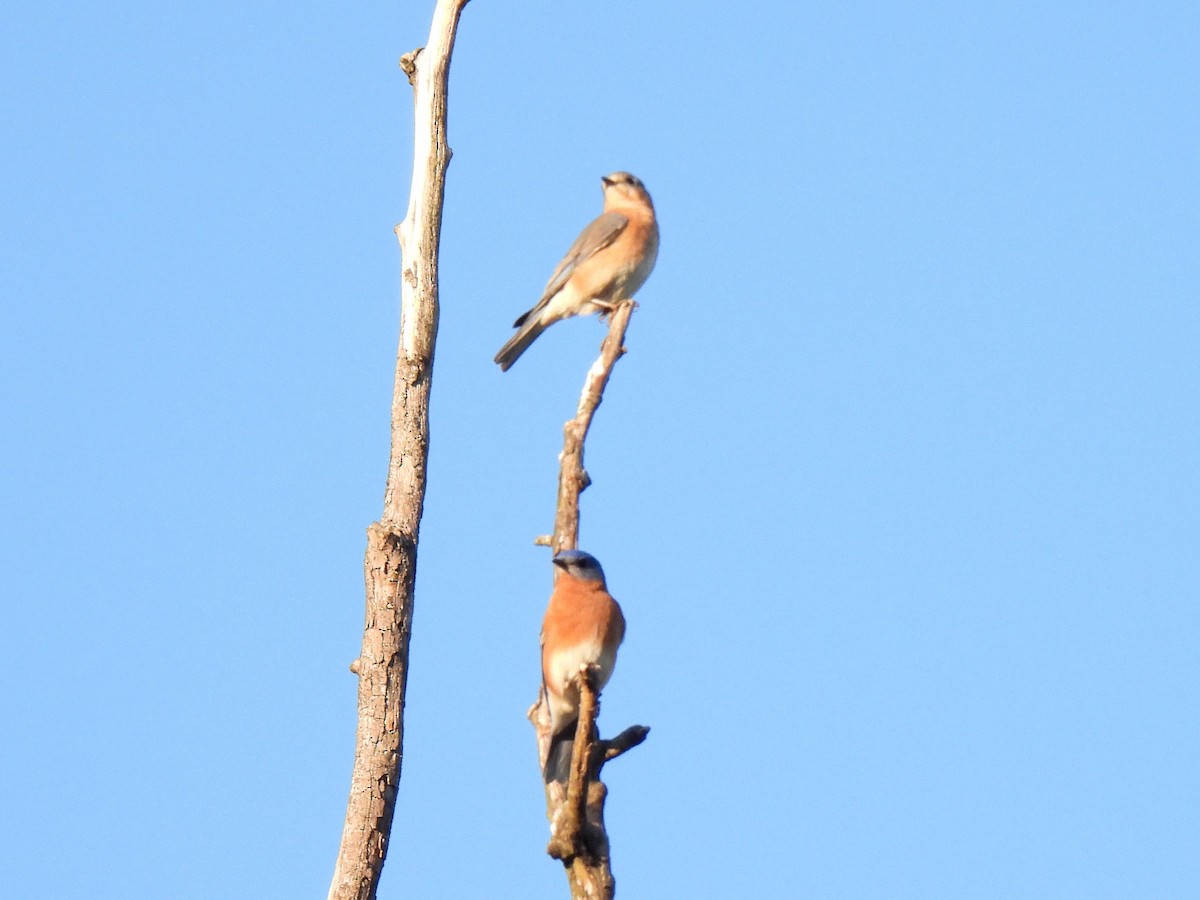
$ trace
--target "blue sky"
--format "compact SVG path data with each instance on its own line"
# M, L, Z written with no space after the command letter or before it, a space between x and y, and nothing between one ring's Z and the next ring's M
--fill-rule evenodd
M599 175L625 168L644 178L658 206L663 246L588 446L581 544L602 560L630 627L600 718L606 733L636 722L653 726L648 743L606 769L615 873L625 898L1175 898L1200 895L1199 355L1200 14L1193 3L473 3L465 13L452 71L450 145L429 491L421 545L402 789L381 897L552 898L567 896L560 868L542 854L547 835L528 707L537 689L537 631L551 579L547 552L531 542L551 526L560 435L604 330L592 319L556 325L503 377L490 360L580 228L600 210ZM365 526L380 514L398 313L399 252L391 228L404 215L411 167L411 92L395 61L426 38L432 3L167 5L18 2L0 27L3 197L0 326L0 539L4 760L0 848L7 897L324 897L339 839L352 757Z

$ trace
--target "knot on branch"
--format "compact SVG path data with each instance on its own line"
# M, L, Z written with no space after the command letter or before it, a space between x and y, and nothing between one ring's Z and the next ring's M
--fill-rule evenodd
M417 57L421 54L424 48L420 47L402 55L399 61L399 66L406 76L410 84L414 87L416 86L416 73L417 69L416 64Z
M395 525L388 524L383 521L377 521L368 526L368 549L375 548L386 553L391 557L409 555L415 559L416 543L414 538Z
M397 389L405 389L420 387L430 378L432 371L432 360L420 352L412 353L403 350L397 357L396 382Z

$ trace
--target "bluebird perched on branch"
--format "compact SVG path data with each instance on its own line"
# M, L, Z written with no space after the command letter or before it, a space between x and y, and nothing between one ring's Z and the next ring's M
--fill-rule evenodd
M616 172L602 178L605 211L584 229L552 274L540 300L513 323L518 330L493 359L505 372L549 325L566 318L599 311L611 312L619 302L631 298L647 279L655 264L659 242L659 235L652 201L641 180L626 172Z
M625 622L620 606L607 590L604 574L598 561L590 554L577 550L562 550L552 560L559 570L544 619L541 634L543 683L551 720L551 742L544 773L546 782L567 780L579 707L581 668L594 667L594 686L597 693L605 686L613 671L618 648L624 636Z

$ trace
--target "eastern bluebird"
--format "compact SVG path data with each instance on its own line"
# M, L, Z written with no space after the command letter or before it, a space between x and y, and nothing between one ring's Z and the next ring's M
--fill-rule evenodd
M612 310L618 302L631 298L647 279L655 264L659 242L659 234L652 202L642 182L628 172L616 172L602 178L605 211L584 229L552 274L540 300L513 323L518 330L493 359L505 372L540 334L553 323L572 316Z
M576 680L583 666L595 666L594 686L598 693L610 679L615 663L617 650L624 636L625 621L618 603L608 592L603 571L598 561L589 554L578 550L562 550L552 560L559 570L544 619L541 634L543 683L551 718L551 742L544 773L546 782L567 780L579 705L579 686Z

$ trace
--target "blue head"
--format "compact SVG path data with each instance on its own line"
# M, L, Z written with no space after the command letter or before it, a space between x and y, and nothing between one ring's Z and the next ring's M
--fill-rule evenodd
M605 578L600 563L588 553L578 550L569 549L561 551L553 557L552 561L555 566L577 579L604 584Z

